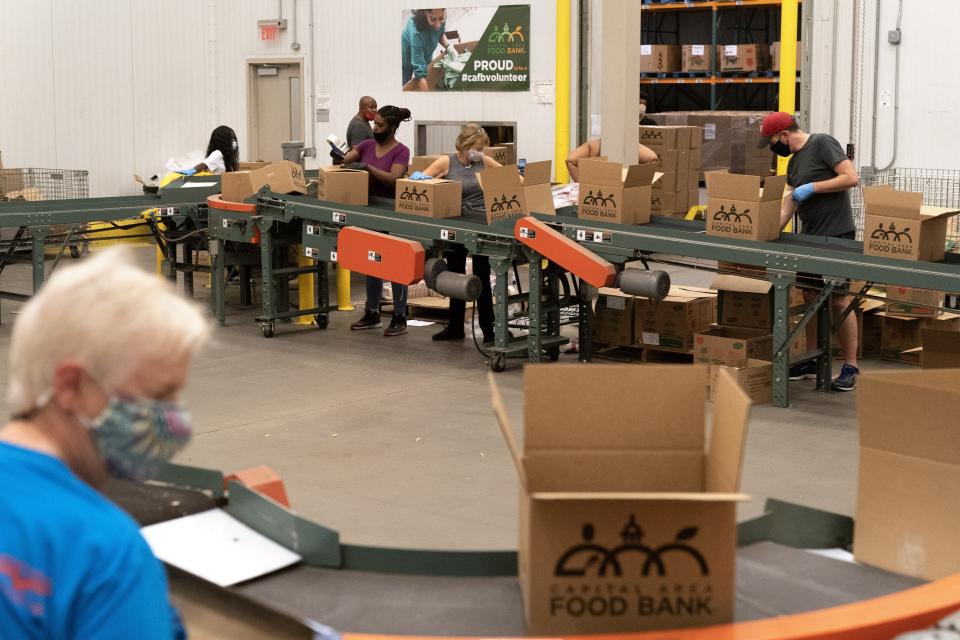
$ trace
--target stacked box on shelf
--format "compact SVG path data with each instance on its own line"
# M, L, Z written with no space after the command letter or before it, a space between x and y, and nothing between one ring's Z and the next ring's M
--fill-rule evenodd
M777 41L772 43L770 50L771 58L771 67L773 71L778 72L780 71L780 57L781 43ZM797 71L801 71L802 53L802 45L801 41L797 41L796 58L796 67Z
M651 149L658 155L658 165L657 170L663 174L653 186L651 209L654 214L668 216L685 214L692 204L699 204L699 169L702 156L702 134L697 128L688 126L639 126L639 142ZM691 195L694 191L698 192L692 199Z
M640 60L640 73L668 73L680 71L681 67L681 61L680 48L678 45L650 44L641 45Z
M769 148L756 149L756 141L759 136L760 124L767 111L707 111L685 111L657 114L657 118L666 125L673 126L689 125L702 128L702 159L700 180L704 171L719 170L727 170L735 173L764 176L770 175L774 157Z

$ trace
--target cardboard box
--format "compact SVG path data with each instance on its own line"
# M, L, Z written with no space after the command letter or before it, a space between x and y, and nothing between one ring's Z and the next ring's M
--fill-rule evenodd
M396 181L395 212L434 218L448 218L462 216L461 199L462 183L458 181L452 181L440 179L418 180L401 179Z
M656 150L687 149L691 148L693 136L692 128L684 126L677 126L673 127L663 126L641 125L639 129L639 143Z
M555 209L551 184L552 166L552 161L546 160L544 161L530 162L526 164L523 179L523 186L526 205L531 213L555 214Z
M318 168L318 200L347 204L368 205L369 181L369 174L365 171L346 169L338 165L329 165Z
M21 192L24 188L25 182L24 177L25 173L25 169L0 169L0 198L6 198L14 192Z
M624 167L619 163L596 160L580 161L580 185L578 207L578 218L625 224L644 224L650 222L652 186L659 177L653 163Z
M686 186L687 190L699 190L700 178L699 171L688 171L687 180Z
M719 45L717 54L720 61L720 71L761 71L770 69L769 44L741 44L739 45Z
M269 166L270 162L266 161L242 161L238 162L237 169L239 171L250 171L260 169Z
M280 161L252 171L241 171L225 173L221 176L221 196L224 200L234 202L241 202L257 193L263 187L268 185L274 193L291 194L307 194L307 185L302 166L288 161Z
M781 201L786 183L786 176L772 176L763 180L759 177L726 173L721 171L712 171L705 174L708 200L706 216L707 220L707 235L742 238L760 241L767 241L779 238Z
M922 193L898 191L882 187L864 187L863 194L865 212L864 235L864 254L918 261L941 261L945 254L945 242L948 219L960 212L955 209L922 205Z
M923 369L949 369L960 368L960 331L949 331L921 328L921 335L922 350L921 365Z
M661 173L668 174L676 173L679 166L679 155L682 151L674 149L657 148L653 149L657 156L658 160L656 164L656 170ZM663 178L660 179L662 183Z
M744 499L738 492L750 400L726 371L720 373L709 447L705 435L705 367L658 365L635 367L594 365L533 365L524 370L524 438L522 449L491 374L492 407L520 477L518 568L528 633L542 635L609 633L709 625L733 620L737 501ZM576 393L557 396L557 389L576 389ZM679 398L685 402L666 402L663 398Z
M772 331L773 316L772 283L762 279L723 274L717 274L711 285L718 293L718 323L727 326L758 329Z
M502 143L499 145L507 150L507 162L504 164L517 164L517 160L516 147L515 143Z
M711 325L715 314L716 294L711 290L692 287L672 286L667 297L659 302L639 297L634 301L635 317L634 337L636 344L649 347L683 350L693 349L695 335Z
M780 58L781 42L777 41L772 43L770 50L771 58L771 70L779 72L780 70ZM802 42L798 40L796 51L796 67L797 71L800 71L802 67Z
M641 45L640 58L640 66L639 71L642 73L652 73L673 72L680 71L681 65L681 56L679 45L648 44L646 45Z
M701 167L702 167L702 147L694 147L690 149L688 169L698 173L698 181ZM696 133L698 133L702 141L702 137L703 133L702 129L696 129Z
M678 213L688 210L689 206L688 201L688 191L678 191L675 195L675 206L674 211Z
M677 171L689 171L690 157L691 153L691 149L676 149L677 159Z
M937 317L943 312L939 309L933 309L926 306L916 306L920 305L929 305L942 307L944 303L944 293L935 291L905 287L887 286L886 291L889 300L885 305L885 311L892 314L911 317Z
M749 359L744 363L737 365L730 365L715 363L709 365L709 372L708 399L711 401L715 400L718 385L718 378L721 370L728 370L733 378L749 397L752 404L763 404L772 402L773 396L772 384L773 380L773 362L753 359Z
M935 318L913 318L884 313L877 313L873 315L881 318L881 359L891 361L919 364L919 358L904 358L903 353L921 347L921 329L935 329L943 331L960 331L960 315L945 313Z
M882 333L883 316L872 312L863 314L862 319L862 326L859 337L862 356L880 356L882 349L881 345Z
M699 188L688 190L688 209L696 206L700 206L701 203L700 198L700 192Z
M492 146L484 148L484 154L490 157L501 165L505 165L509 164L509 150L504 146Z
M674 213L677 209L677 194L674 192L668 192L654 191L651 195L651 213L658 215L668 215Z
M668 173L664 173L659 179L653 187L653 192L675 193L680 182L680 176L676 171Z
M918 370L871 372L861 375L858 386L858 410L860 437L860 460L853 551L858 561L898 573L928 580L940 579L960 570L960 547L956 543L956 533L960 528L960 513L952 503L960 488L960 440L956 436L956 417L960 411L960 370Z
M478 180L483 190L487 223L489 224L503 220L521 217L528 215L529 211L526 204L523 185L516 165L508 165L497 168L486 169L478 174Z
M681 56L681 71L688 72L698 73L711 71L711 57L713 50L711 45L698 44L700 45L683 45Z
M409 167L409 173L411 174L415 172L423 172L435 161L444 155L426 155L424 156L415 156L411 159Z
M617 289L601 288L595 308L593 339L610 345L627 346L634 344L634 297L624 294Z
M741 364L749 359L772 360L773 352L773 337L768 331L715 325L709 329L698 333L695 337L694 357L696 362L705 362L735 364Z

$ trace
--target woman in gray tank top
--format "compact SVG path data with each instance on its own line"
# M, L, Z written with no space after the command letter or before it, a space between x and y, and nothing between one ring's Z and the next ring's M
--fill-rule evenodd
M486 224L483 194L476 175L485 169L502 166L482 152L490 145L489 137L478 124L466 124L456 139L456 153L440 157L424 171L413 174L411 179L441 178L462 182L461 213L467 221ZM481 294L476 303L484 343L492 343L494 338L494 319L489 260L486 256L473 255L473 275L479 277L483 286ZM432 337L438 341L464 339L465 301L450 299L448 326ZM467 250L461 245L457 245L445 253L445 259L451 272L465 273Z

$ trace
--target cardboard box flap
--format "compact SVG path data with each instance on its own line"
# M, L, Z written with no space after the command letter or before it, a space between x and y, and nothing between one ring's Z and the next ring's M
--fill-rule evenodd
M858 386L858 410L861 447L885 451L901 455L941 462L955 466L960 458L960 438L956 438L956 417L960 411L960 369L925 369L906 372L894 371L864 373ZM904 423L905 403L909 403L911 419L909 425Z
M934 351L942 353L960 353L960 332L921 328L921 343L924 350L929 351Z
M552 161L546 160L544 161L530 162L525 165L523 180L524 186L531 186L539 184L549 184L551 179Z
M745 293L765 294L769 293L773 285L770 281L753 278L723 274L718 274L714 279L711 286L718 291L725 291Z
M866 215L873 215L909 219L921 219L922 199L922 193L899 191L888 188L866 187L862 190Z
M750 398L735 380L729 370L722 368L719 372L715 400L715 407L708 451L705 460L705 489L708 492L729 493L739 491L751 402Z
M668 295L661 301L670 302L689 302L693 300L712 298L716 297L716 292L712 290L693 287L688 287L673 285L669 288ZM648 298L637 296L640 300L647 300Z
M732 492L723 493L695 492L547 492L535 492L530 495L535 500L553 501L596 500L645 500L699 502L717 502L750 501L750 495Z
M623 178L623 184L625 188L653 185L656 169L656 163L647 163L645 164L633 165L625 169L625 174Z
M580 182L588 184L618 187L623 185L622 171L623 167L620 163L610 162L593 159L579 161L580 173Z
M655 365L640 367L625 367L618 365L544 364L527 366L524 371L524 453L538 450L591 449L697 450L704 452L704 417L706 367ZM674 399L681 396L686 400L679 404Z
M498 387L494 378L493 374L488 372L487 376L491 392L491 402L499 427L508 447L509 452L517 470L521 487L526 488L527 484L526 477L521 455L519 444L511 424Z
M708 197L734 200L755 199L760 193L761 180L759 176L732 174L726 171L707 171L704 175Z
M764 179L760 200L763 202L778 200L782 200L785 189L787 178L786 176L769 176Z

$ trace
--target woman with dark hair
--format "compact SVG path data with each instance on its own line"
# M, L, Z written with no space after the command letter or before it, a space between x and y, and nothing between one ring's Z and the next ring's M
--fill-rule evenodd
M400 123L411 120L411 113L408 109L388 105L379 109L373 121L373 139L365 140L349 151L343 158L345 168L366 170L369 174L369 195L376 197L393 199L395 195L396 181L405 175L410 157L409 149L395 138ZM376 329L382 326L379 309L383 284L382 280L367 276L366 281L367 295L364 317L350 326L352 330ZM386 337L406 334L406 312L407 286L394 283L392 287L394 311L390 326L383 332Z
M227 172L232 172L237 170L239 159L239 152L237 138L233 129L222 124L213 130L207 147L205 159L190 170L181 172L188 175L199 172L207 172L217 175Z
M446 8L416 9L403 29L401 40L402 68L402 85L406 85L411 79L416 79L419 91L430 91L426 78L433 55L439 45L446 50L453 46L448 41L445 34Z

